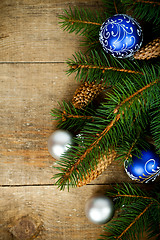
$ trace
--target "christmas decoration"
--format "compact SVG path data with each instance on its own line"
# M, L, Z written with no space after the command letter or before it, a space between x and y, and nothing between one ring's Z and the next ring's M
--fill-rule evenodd
M132 163L128 165L126 160L125 165L125 169L128 175L132 180L136 180L137 182L146 183L152 180L153 182L160 173L160 157L152 151L150 150L144 151L146 150L142 150L141 152L141 156L139 157L133 156L133 163Z
M100 35L99 39L101 44L103 48L107 53L111 54L115 57L120 58L125 58L132 57L135 52L138 51L142 44L142 38L143 40L142 34L142 30L140 26L136 20L129 16L125 14L116 14L105 21L101 27L100 31Z
M114 213L114 205L111 199L103 195L97 195L92 197L86 202L85 211L87 218L92 222L96 224L104 224L108 222L113 217Z
M152 58L158 58L156 57L160 56L160 38L158 38L154 39L151 43L150 41L146 46L142 47L139 51L134 54L134 58L140 60L146 60L144 59L148 60Z
M60 160L61 156L66 152L72 143L72 134L65 130L56 130L55 132L51 134L48 140L48 150L49 152L52 156L54 158L57 160Z
M102 90L104 90L104 88L103 83L96 84L95 82L89 83L90 82L85 82L79 86L75 92L74 96L73 97L72 102L75 108L79 108L80 109L88 105L91 101L97 97Z

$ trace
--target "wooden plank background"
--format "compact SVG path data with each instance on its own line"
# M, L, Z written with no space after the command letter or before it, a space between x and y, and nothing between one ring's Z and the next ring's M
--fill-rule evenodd
M49 136L56 128L56 123L51 121L50 110L58 106L57 101L70 100L78 84L75 80L73 75L68 77L65 72L67 68L65 62L67 58L71 58L74 51L83 50L79 45L79 37L62 31L58 23L58 15L63 13L63 9L68 9L69 6L87 7L91 9L102 8L101 0L0 0L0 81L1 103L0 116L1 120L0 125L1 134L0 161L0 240L28 239L32 234L35 239L54 240L86 240L90 239L95 240L102 232L102 226L97 226L89 222L86 218L84 212L84 206L87 199L98 191L102 193L106 189L110 189L110 184L130 180L126 175L122 166L112 165L97 179L88 185L77 189L73 189L68 193L67 191L61 192L53 185L54 181L50 179L56 172L52 167L56 161L49 154L47 150L47 140Z

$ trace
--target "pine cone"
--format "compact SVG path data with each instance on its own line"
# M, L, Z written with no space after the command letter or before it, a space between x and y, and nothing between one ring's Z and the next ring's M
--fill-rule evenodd
M84 83L76 90L72 100L74 107L80 109L88 105L93 99L97 97L104 88L104 84L102 82L98 84L95 83L95 81L91 83L87 82Z
M148 60L152 58L156 58L156 57L160 56L160 38L158 38L154 40L153 41L148 43L147 45L142 48L137 52L135 53L134 58L140 60Z
M104 156L102 160L102 158L99 159L99 162L94 171L93 169L90 173L89 172L87 177L83 178L83 180L79 180L78 185L77 183L77 187L80 187L85 185L89 183L93 180L97 178L100 174L102 174L103 171L106 170L106 169L112 162L115 158L116 156L116 152L114 151L107 156Z

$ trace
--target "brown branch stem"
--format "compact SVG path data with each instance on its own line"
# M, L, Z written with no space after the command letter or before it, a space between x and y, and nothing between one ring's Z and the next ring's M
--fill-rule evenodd
M94 42L90 42L89 45L93 45L101 42L97 41L92 41Z
M121 72L136 74L138 74L145 75L141 72L135 71L127 69L121 69L113 67L96 66L92 65L83 65L79 64L79 65L76 64L74 65L69 66L74 69L79 68L94 69L99 69L103 71L103 73L106 71L111 70Z
M69 20L65 19L67 20L65 21L72 22L72 25L74 23L78 23L89 24L101 26L103 24L99 23L93 22L78 20L72 19L67 19Z
M138 3L136 2L140 3L153 4L154 6L159 5L160 5L160 3L158 2L151 1L141 0L135 0L134 4Z
M133 148L137 141L137 138L136 138L129 150L125 160L128 160L129 156L131 156L131 152ZM139 135L138 136L139 138Z
M160 203L155 199L151 197L142 196L132 195L122 194L118 194L111 197L123 197L136 198L141 198L151 200L153 202L157 202L158 205L160 205Z
M118 13L117 6L116 5L115 0L114 1L114 5L116 13L117 15Z
M62 115L62 121L66 121L66 118L75 118L88 119L92 119L94 121L93 117L91 116L87 116L77 115L67 114L65 110Z

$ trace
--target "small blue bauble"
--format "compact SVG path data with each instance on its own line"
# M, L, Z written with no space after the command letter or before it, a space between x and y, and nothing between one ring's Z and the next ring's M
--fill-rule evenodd
M125 161L124 166L125 164L125 169L128 175L131 179L141 183L146 183L152 180L153 182L160 173L160 157L152 151L150 150L144 151L146 150L142 150L141 152L141 156L140 158L133 156L132 161L133 159L133 163L129 165L127 161Z
M123 14L117 14L107 19L102 25L100 30L99 39L102 46L105 51L110 54L117 58L125 58L132 57L136 51L138 51L142 44L143 37L142 32L142 30L138 22L134 19L127 15Z

